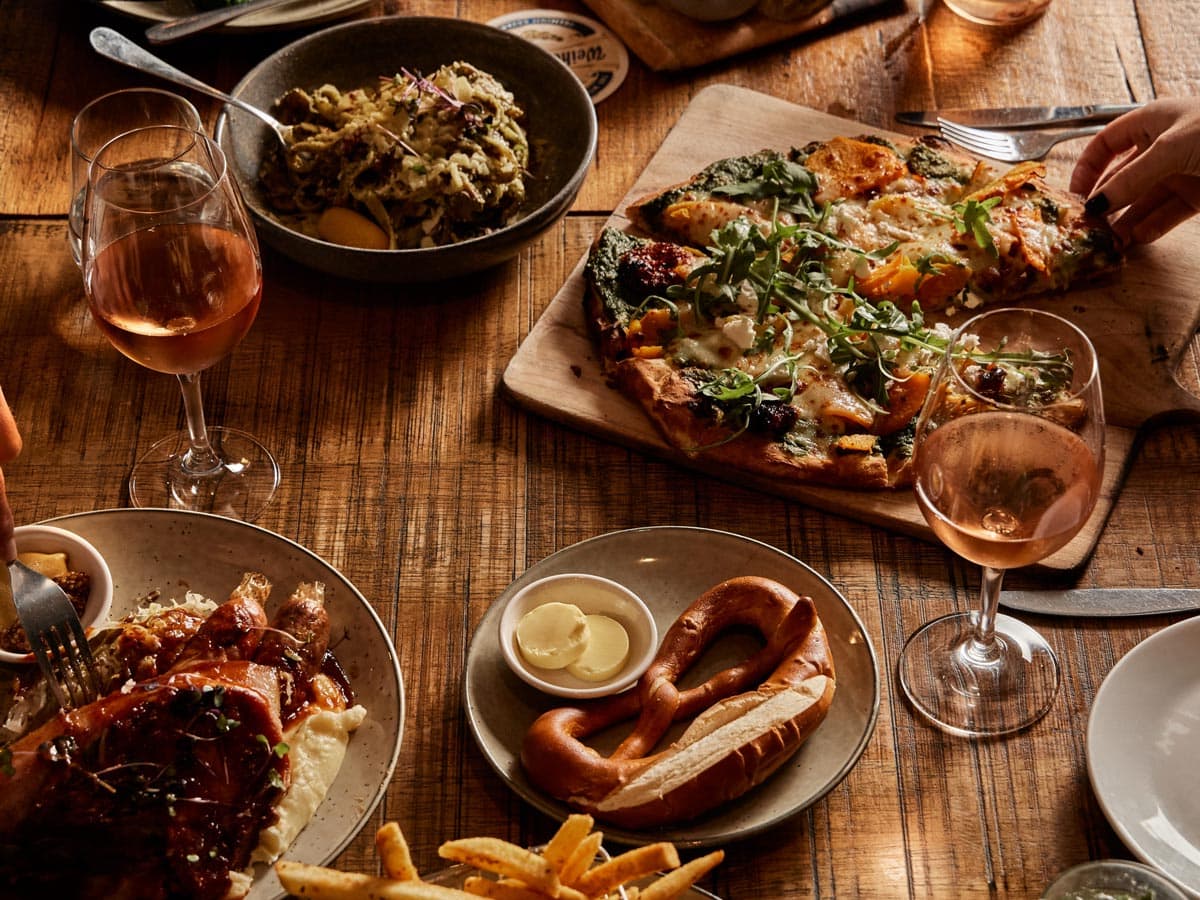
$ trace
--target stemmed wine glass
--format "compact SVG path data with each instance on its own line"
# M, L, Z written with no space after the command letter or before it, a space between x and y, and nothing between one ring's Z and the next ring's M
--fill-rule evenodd
M994 736L1019 730L1039 720L1051 707L1060 683L1059 665L1051 647L1035 629L997 611L1004 570L1038 562L1070 542L1093 511L1102 479L1105 427L1096 353L1085 333L1058 315L1030 309L999 309L971 318L954 334L932 383L916 427L915 491L918 504L937 537L961 556L983 567L979 610L936 618L914 633L905 645L898 664L899 683L915 708L937 726L959 736Z
M262 273L256 236L220 147L202 132L176 126L158 125L129 131L104 144L89 168L82 256L85 290L94 321L117 350L148 369L177 375L182 389L187 429L156 443L135 465L128 483L133 506L155 506L207 511L252 521L262 512L279 484L279 467L270 452L250 434L229 428L206 427L201 397L200 373L228 355L247 333L258 311L262 290Z

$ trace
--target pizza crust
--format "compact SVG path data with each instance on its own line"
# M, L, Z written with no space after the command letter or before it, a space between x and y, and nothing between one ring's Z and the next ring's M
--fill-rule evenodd
M779 442L765 435L747 432L737 434L697 414L697 397L694 384L664 360L625 359L617 363L612 371L614 385L640 405L648 417L672 446L692 456L699 456L719 467L787 482L819 483L859 489L883 489L909 483L910 467L906 459L892 463L879 453L852 449L819 451L802 454L791 452Z

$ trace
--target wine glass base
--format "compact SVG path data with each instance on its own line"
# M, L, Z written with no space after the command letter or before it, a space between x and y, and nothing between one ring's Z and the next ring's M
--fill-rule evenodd
M966 737L991 737L1019 731L1040 720L1052 706L1060 684L1060 668L1054 651L1037 631L1014 618L1001 614L996 617L994 647L981 647L974 637L978 612L952 614L929 622L909 638L898 661L898 674L901 687L914 708L932 724L951 734Z
M247 432L215 425L207 429L209 440L221 463L214 471L197 473L185 470L184 461L190 442L186 430L159 441L137 461L129 478L130 501L133 506L180 509L212 513L253 522L268 506L280 481L280 472L277 462L265 446Z

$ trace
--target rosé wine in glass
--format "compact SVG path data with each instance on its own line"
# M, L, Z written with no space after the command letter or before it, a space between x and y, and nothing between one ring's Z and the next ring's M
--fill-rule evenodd
M997 610L1004 570L1038 562L1066 545L1083 527L1098 500L1103 469L1104 417L1096 353L1085 334L1061 317L1031 309L1002 309L981 314L965 323L948 342L917 422L914 463L916 500L932 530L951 550L983 567L978 610L944 616L924 625L908 639L897 665L900 683L906 697L921 715L947 732L962 736L994 736L1020 730L1039 720L1051 707L1059 686L1060 672L1055 652L1037 631Z
M206 426L200 390L200 373L228 356L247 334L257 314L262 296L262 269L254 230L220 148L202 132L174 126L152 126L123 133L100 148L89 170L82 258L85 289L94 321L117 350L149 370L177 375L182 390L188 429L158 442L136 464L128 480L132 505L194 509L253 521L268 504L279 482L279 468L270 452L251 435L230 428Z

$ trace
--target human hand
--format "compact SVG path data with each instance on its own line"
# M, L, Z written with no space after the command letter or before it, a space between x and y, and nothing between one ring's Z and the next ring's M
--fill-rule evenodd
M1070 185L1072 191L1088 196L1087 211L1094 214L1119 213L1111 222L1118 240L1125 244L1152 242L1200 210L1200 98L1176 98L1154 101L1113 121L1095 136L1085 148L1074 169Z
M13 416L1 388L0 390L0 462L9 462L18 455L22 446L22 441ZM4 554L0 564L16 559L16 548L14 536L14 519L7 498L3 471L0 469L0 553Z

